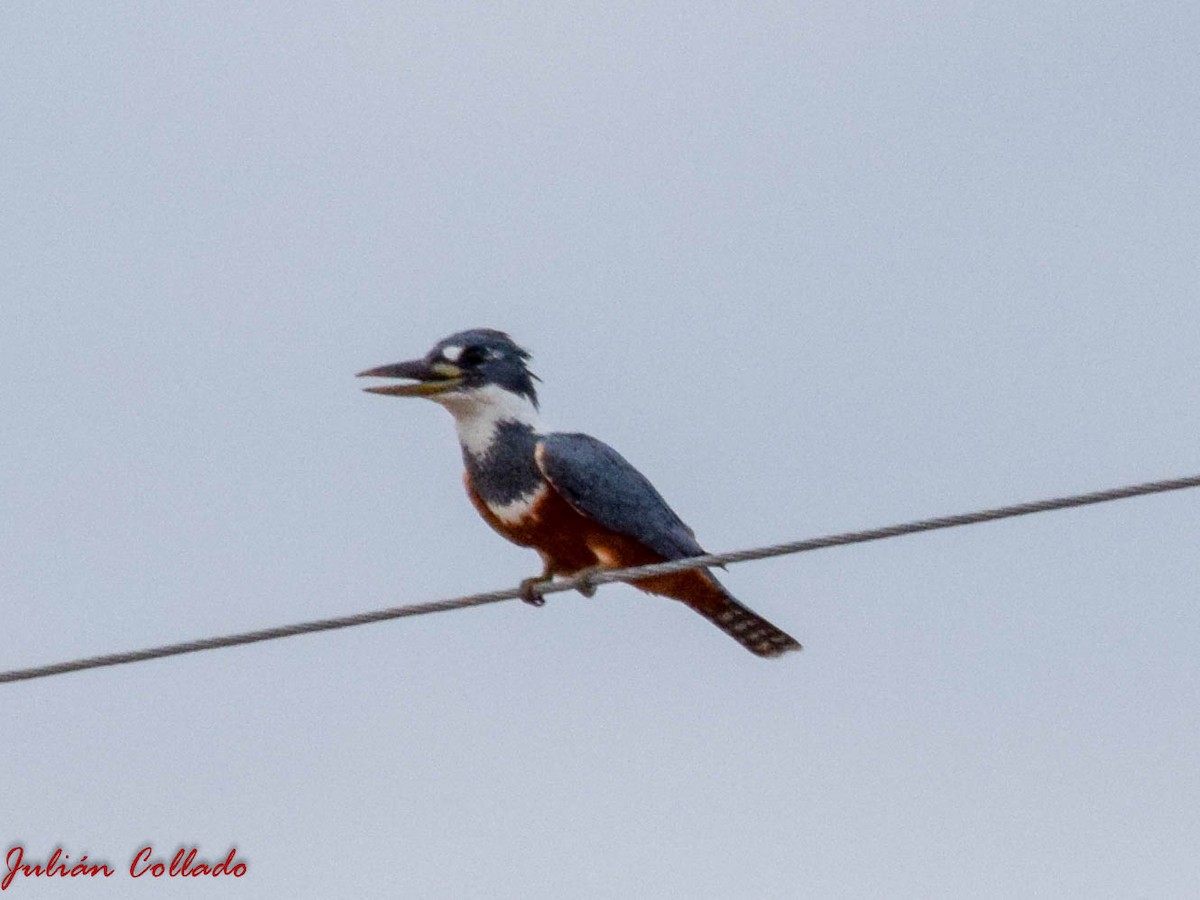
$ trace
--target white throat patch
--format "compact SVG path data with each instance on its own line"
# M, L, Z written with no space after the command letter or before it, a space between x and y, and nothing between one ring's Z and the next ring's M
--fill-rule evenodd
M444 406L455 418L459 441L463 448L479 459L485 456L493 443L499 423L511 421L531 426L535 432L539 431L541 419L537 409L529 399L494 385L490 384L466 391L454 391L429 398Z

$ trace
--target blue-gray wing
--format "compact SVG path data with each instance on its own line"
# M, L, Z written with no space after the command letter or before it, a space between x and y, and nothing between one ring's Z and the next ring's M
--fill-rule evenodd
M685 525L648 480L616 451L602 442L585 434L571 433L555 433L544 436L538 443L536 458L542 474L573 508L611 530L635 539L668 560L697 555L704 552L697 542L691 529Z

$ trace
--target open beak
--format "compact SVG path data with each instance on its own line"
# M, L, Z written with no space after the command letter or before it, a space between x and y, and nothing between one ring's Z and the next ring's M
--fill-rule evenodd
M384 395L410 397L430 397L452 389L460 385L464 379L462 370L452 364L444 362L430 363L423 358L374 368L357 373L357 377L402 378L411 380L415 383L376 386L364 388L368 392Z

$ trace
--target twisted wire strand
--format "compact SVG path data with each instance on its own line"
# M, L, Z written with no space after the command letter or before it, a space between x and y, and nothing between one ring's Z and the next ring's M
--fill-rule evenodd
M1191 488L1200 486L1200 475L1134 485L880 527L736 551L706 555L623 569L601 570L540 585L535 592L541 595L588 588L617 581L629 581L698 568L739 563L839 546L855 544L1033 514ZM523 594L518 587L429 602L402 606L148 648L76 659L37 667L0 672L0 683L24 681L77 671L125 664L368 624L407 617L467 608L519 598Z

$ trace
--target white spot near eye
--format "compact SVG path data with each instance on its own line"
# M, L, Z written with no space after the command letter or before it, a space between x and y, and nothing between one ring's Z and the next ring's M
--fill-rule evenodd
M458 345L449 345L443 348L442 353L443 358L451 362L457 362L462 353L464 348Z

